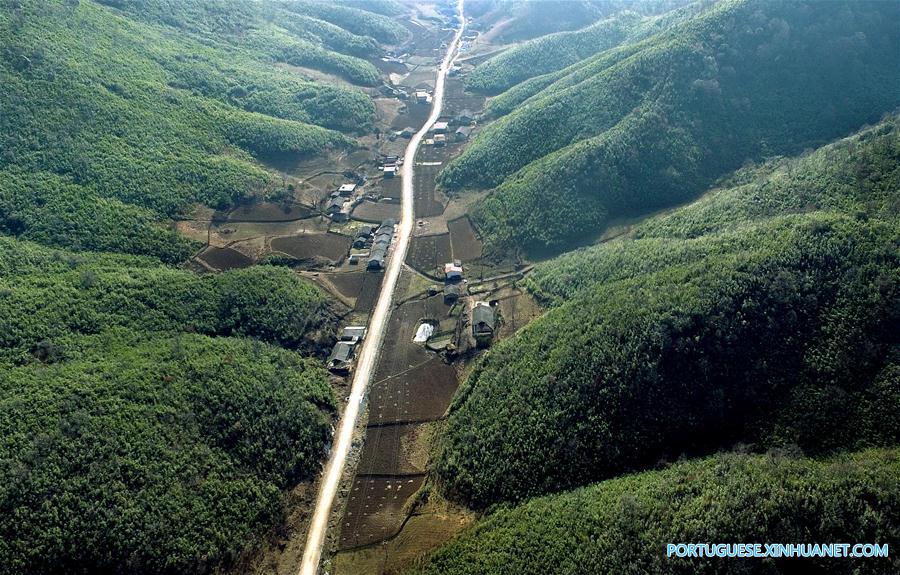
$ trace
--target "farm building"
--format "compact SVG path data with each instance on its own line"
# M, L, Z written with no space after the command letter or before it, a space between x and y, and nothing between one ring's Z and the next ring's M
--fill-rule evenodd
M452 305L457 301L461 295L461 288L460 284L445 284L443 291L443 300L445 304Z
M472 325L473 335L476 341L480 345L487 345L493 337L495 326L495 320L494 309L486 302L475 302L472 313Z
M461 265L457 262L452 262L444 264L444 269L445 277L448 282L453 282L461 280L463 275L463 269Z
M472 128L467 126L460 126L455 132L455 137L457 141L466 141L470 138L471 134Z
M348 197L352 195L356 189L357 185L352 183L347 183L340 186L338 190L338 194L344 197Z
M349 217L348 211L344 210L345 198L338 196L331 199L325 211L329 214L333 221L340 222L346 221Z
M471 110L467 109L463 109L457 114L456 118L456 122L462 126L467 126L472 124L475 120L475 115Z
M379 271L385 268L386 248L376 244L370 252L367 264L367 271Z
M345 373L349 372L351 362L353 358L354 350L354 344L344 341L338 341L335 345L327 363L328 369L337 373Z
M364 326L347 326L342 329L340 339L341 341L348 342L355 344L364 339L367 333L367 328Z

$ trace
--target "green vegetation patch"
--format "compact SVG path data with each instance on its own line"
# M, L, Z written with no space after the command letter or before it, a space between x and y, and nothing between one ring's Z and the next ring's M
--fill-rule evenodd
M819 460L795 458L778 454L752 456L727 453L703 460L680 463L662 471L647 472L610 480L567 493L536 499L516 508L498 510L429 556L411 573L451 575L489 575L507 573L531 575L606 573L702 574L777 573L799 569L819 573L888 573L896 563L891 559L728 559L666 558L666 544L693 542L874 542L894 547L900 543L900 453L897 449L871 450Z
M446 493L476 506L526 498L595 481L651 465L659 459L706 453L741 442L762 446L792 444L812 453L871 445L892 445L898 441L900 318L900 229L897 224L897 151L900 147L894 119L806 157L739 172L732 188L721 189L675 212L648 220L631 239L580 250L541 265L527 284L535 295L554 306L543 316L487 353L458 392L432 466Z
M565 71L577 79L566 83L564 74L517 108L482 131L465 152L442 171L438 179L445 189L496 188L476 206L472 215L488 245L497 248L556 249L598 233L613 217L637 215L683 202L747 161L803 150L852 131L896 108L900 102L894 51L900 26L900 7L885 2L777 3L760 3L737 0L721 2L695 16L638 42L607 50Z
M147 336L118 328L99 335L68 338L66 361L49 364L38 363L0 370L0 573L203 573L237 555L258 532L281 514L281 489L316 472L335 406L324 370L317 363L262 343L197 335Z

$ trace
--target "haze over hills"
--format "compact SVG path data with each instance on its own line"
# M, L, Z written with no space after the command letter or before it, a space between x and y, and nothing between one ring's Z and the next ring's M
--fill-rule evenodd
M565 69L522 104L487 127L460 156L443 170L438 180L446 189L495 188L473 209L474 220L489 244L500 248L553 249L596 235L611 218L637 215L685 201L712 182L751 159L757 161L771 155L796 153L846 134L900 105L896 74L896 31L900 25L900 7L890 2L830 2L826 4L798 2L745 2L737 0L710 4L689 18L675 17L660 31L632 44L617 24L609 27L609 48ZM496 58L515 60L517 51ZM528 59L530 52L523 46L520 57Z

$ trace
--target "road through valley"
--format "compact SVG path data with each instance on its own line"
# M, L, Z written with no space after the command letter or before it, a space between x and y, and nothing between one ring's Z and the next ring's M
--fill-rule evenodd
M415 156L430 127L440 116L442 110L446 75L457 54L464 29L463 0L459 0L457 7L459 26L438 69L432 101L431 113L422 127L411 139L405 151L402 178L402 214L397 233L393 251L389 259L378 300L368 324L368 333L358 357L353 377L350 397L339 425L331 453L325 468L310 524L301 567L300 575L317 575L329 519L344 469L361 408L375 368L393 302L394 291L405 259L414 225L414 178Z

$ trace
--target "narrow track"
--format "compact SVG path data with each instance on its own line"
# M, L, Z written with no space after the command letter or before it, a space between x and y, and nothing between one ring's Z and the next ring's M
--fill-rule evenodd
M413 181L416 153L429 128L440 116L443 105L445 78L451 64L456 57L465 26L463 12L464 0L458 0L457 10L460 24L437 73L431 113L421 128L412 138L406 150L402 178L402 214L394 249L389 261L377 303L369 322L369 331L358 358L348 403L342 417L332 451L326 466L316 501L300 571L300 575L317 575L329 519L351 444L362 403L374 372L390 313L395 289L409 245L414 223L414 190Z

